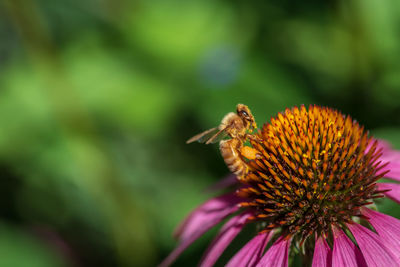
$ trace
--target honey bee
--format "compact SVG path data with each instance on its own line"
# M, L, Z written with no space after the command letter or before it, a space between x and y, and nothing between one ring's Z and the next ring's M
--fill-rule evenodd
M205 131L194 136L186 142L188 144L196 141L207 144L219 142L219 146L221 154L229 170L236 175L239 179L243 179L249 169L243 156L249 159L255 159L257 156L257 150L248 146L244 146L244 143L248 140L258 138L252 133L257 127L254 117L248 107L242 104L238 104L236 108L236 113L232 112L229 113L224 116L219 126ZM231 139L223 139L227 137Z

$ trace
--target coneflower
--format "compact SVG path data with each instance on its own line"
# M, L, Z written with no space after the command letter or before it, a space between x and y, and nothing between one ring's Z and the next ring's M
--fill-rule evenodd
M161 265L168 266L193 242L207 231L229 216L232 216L223 226L203 257L200 266L212 266L230 243L246 224L256 224L259 231L228 261L227 266L289 266L289 255L301 254L304 266L400 266L400 221L377 211L374 202L377 198L387 197L400 203L400 184L376 182L383 177L400 181L400 153L391 149L387 143L379 141L368 135L367 131L349 116L345 116L336 110L317 106L310 106L308 110L303 106L284 110L262 128L251 141L251 147L257 151L256 159L247 159L242 155L249 169L245 176L235 181L239 188L227 194L209 200L191 213L178 229L177 234L179 245L164 261Z

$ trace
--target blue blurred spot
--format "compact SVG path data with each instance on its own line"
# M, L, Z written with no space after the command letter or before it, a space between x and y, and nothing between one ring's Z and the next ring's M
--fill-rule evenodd
M200 74L202 82L208 85L212 85L214 89L224 89L228 85L232 84L236 80L240 65L241 61L241 56L236 48L229 46L218 46L210 49L206 52L201 62L200 69Z

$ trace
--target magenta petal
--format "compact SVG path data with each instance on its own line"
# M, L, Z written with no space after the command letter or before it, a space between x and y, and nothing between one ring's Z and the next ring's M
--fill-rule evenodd
M386 183L377 183L377 186L379 190L390 190L390 191L382 193L389 198L398 203L400 203L400 184Z
M379 158L386 161L390 161L397 162L400 160L400 151L392 149L391 144L386 141L382 140L378 140L377 150L381 149L382 153L382 156ZM366 151L368 151L372 145L373 142L370 142L370 144Z
M366 266L360 251L356 246L346 235L341 229L335 228L333 232L334 232L334 243L332 255L332 267L351 267Z
M254 266L259 261L266 246L270 239L274 232L271 231L267 233L259 234L248 242L239 252L235 254L235 256L227 263L226 267L249 266Z
M180 242L178 246L171 253L159 266L167 266L171 265L182 252L197 239L214 226L226 217L238 210L238 203L242 200L231 193L226 195L220 196L209 200L199 207L188 216L181 225L176 232L176 234L179 238Z
M331 256L331 250L324 237L319 237L316 242L314 252L312 266L315 267L326 267L331 266L332 261Z
M383 153L388 152L386 151L391 151L392 149L392 148L390 143L386 141L381 139L377 139L378 142L377 149L382 149Z
M208 230L210 228L218 223L222 220L227 216L233 213L238 210L237 204L244 200L239 198L233 194L227 194L209 200L203 204L191 213L176 230L175 234L179 239L181 241L186 240L191 238L191 236L204 229Z
M379 158L385 161L388 161L398 163L400 160L400 151L392 150L388 151L384 151L381 157Z
M366 228L356 223L346 224L352 233L361 251L368 266L374 266L378 267L387 266L399 266L399 262L389 249L385 246L380 237L373 232Z
M385 214L366 208L361 210L365 216L369 217L369 221L376 231L381 238L381 241L386 244L388 249L390 249L392 253L396 256L399 261L400 257L400 220Z
M285 239L284 237L280 237L268 250L265 254L261 259L257 265L257 267L262 267L266 266L273 267L287 267L288 265L288 260L289 248L291 243L291 239Z
M246 219L251 215L249 213L245 213L236 216L230 219L221 229L219 233L214 240L207 250L199 266L206 267L213 266L223 252L226 248L242 229L245 224Z
M378 141L377 150L381 149L382 153L382 154L379 159L380 162L381 160L381 166L387 163L388 163L388 165L381 169L379 173L385 172L389 170L389 172L384 175L385 178L394 179L392 180L400 181L400 151L397 151L392 149L390 144L387 142L383 140L376 140ZM365 153L368 153L374 142L370 142L367 148L366 149Z
M380 173L384 172L388 170L390 171L383 176L386 178L391 179L396 181L400 181L400 161L398 158L396 161L390 160L388 160L383 157L378 160L381 160L381 165L385 164L385 163L389 162L388 165L382 168L379 173Z
M385 153L392 151L392 148L389 142L386 141L381 139L376 139L372 140L371 141L366 148L365 153L368 153L374 143L375 140L378 142L377 145L377 150L382 149L382 152Z

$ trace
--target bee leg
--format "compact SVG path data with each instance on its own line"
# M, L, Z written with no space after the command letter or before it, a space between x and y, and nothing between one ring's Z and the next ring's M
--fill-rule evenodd
M256 135L248 134L246 134L245 138L248 140L254 141L260 143L263 141Z

